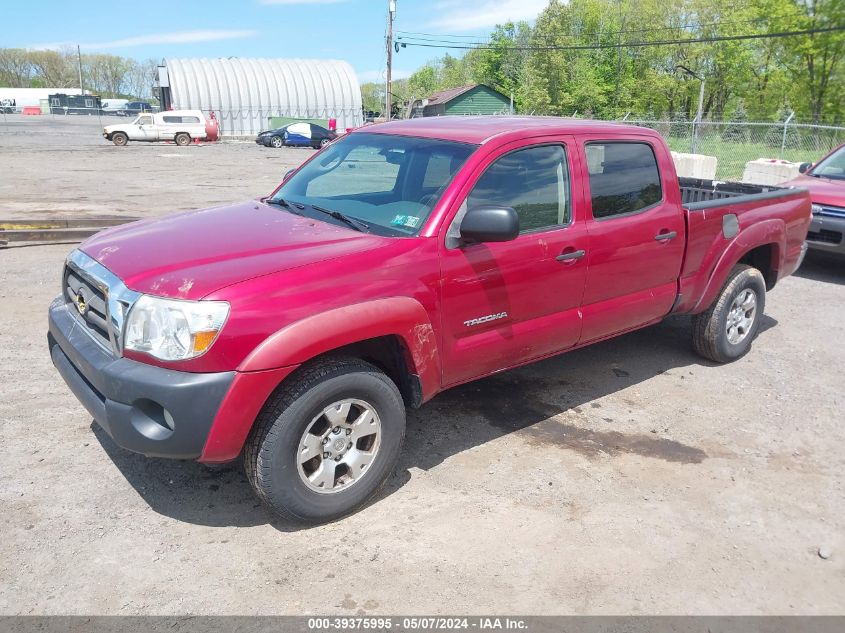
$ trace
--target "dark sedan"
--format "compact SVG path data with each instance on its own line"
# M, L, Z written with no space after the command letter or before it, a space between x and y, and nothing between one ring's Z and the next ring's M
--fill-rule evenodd
M120 116L136 116L143 112L152 112L152 105L146 102L138 101L133 102L128 102L124 107L119 109L116 113Z
M265 146L279 148L285 146L300 146L318 148L325 146L337 137L336 133L313 123L301 122L294 122L276 129L260 132L256 138L256 143Z

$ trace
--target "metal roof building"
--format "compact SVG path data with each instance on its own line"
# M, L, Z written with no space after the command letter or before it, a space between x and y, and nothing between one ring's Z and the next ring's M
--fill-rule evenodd
M315 122L336 119L338 130L363 124L361 93L355 72L347 62L338 60L278 59L233 58L215 59L165 59L159 70L162 109L197 109L214 112L219 121L222 136L250 136L269 128L271 118L307 119Z

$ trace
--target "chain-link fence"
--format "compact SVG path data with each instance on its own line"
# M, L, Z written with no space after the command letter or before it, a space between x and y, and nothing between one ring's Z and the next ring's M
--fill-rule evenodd
M737 180L742 177L746 163L758 159L781 159L793 162L814 162L834 148L845 142L845 127L822 125L799 124L788 122L716 122L712 121L692 122L684 120L644 120L627 117L624 122L656 129L666 140L671 150L678 152L703 154L716 157L718 162L716 177L721 180Z

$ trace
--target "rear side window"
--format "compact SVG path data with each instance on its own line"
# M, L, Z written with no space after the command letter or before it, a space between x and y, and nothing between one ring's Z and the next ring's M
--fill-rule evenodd
M645 143L616 142L590 143L585 146L592 203L593 218L599 219L634 213L647 208L659 202L662 198L661 181L654 152L651 146Z
M199 118L195 116L183 116L165 115L162 120L166 123L200 123Z
M513 208L519 216L521 233L534 230L565 225L571 221L571 203L569 177L565 148L560 145L547 145L514 151L501 157L484 172L469 195L467 201L469 209L488 206Z

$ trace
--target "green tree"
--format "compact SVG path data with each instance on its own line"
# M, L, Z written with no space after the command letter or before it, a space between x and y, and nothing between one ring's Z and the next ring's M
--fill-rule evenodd
M748 122L748 115L743 101L739 100L731 116L730 122L725 128L722 133L723 140L733 142L747 142L749 137L748 132L748 127L743 124Z

